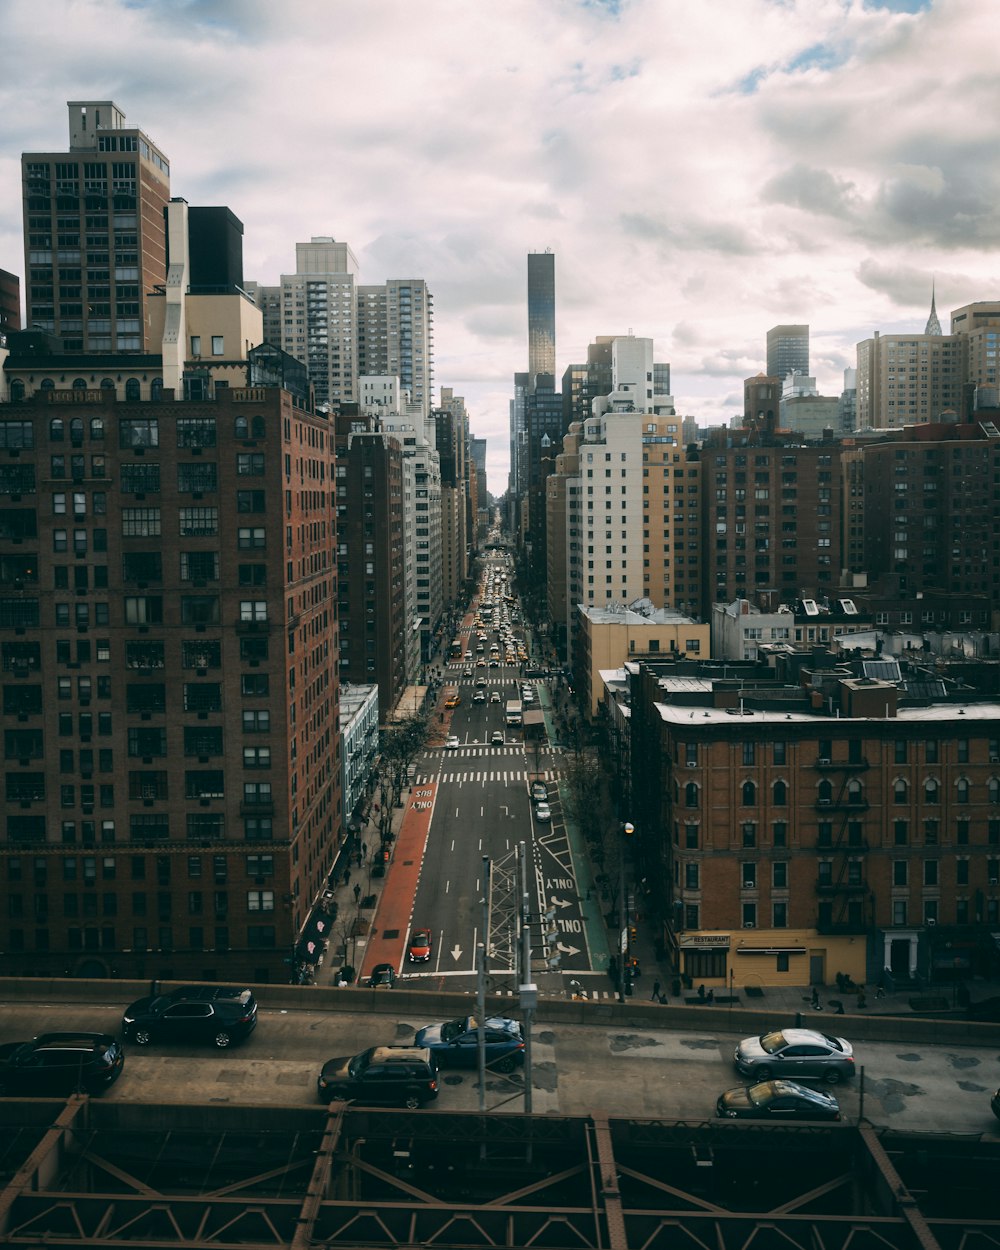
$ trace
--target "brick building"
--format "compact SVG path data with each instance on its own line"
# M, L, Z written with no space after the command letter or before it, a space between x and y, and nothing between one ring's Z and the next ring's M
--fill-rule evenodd
M284 980L287 960L333 861L341 827L333 451L328 423L278 388L220 388L204 402L118 402L109 390L49 390L0 408L0 649L5 769L0 867L5 903L0 939L7 971L21 973Z
M888 967L896 982L962 977L995 968L1000 901L1000 705L948 688L940 678L884 660L844 664L820 653L790 658L787 673L744 667L726 674L642 663L631 678L632 814L639 840L640 876L648 886L647 909L678 970L705 984L830 984L838 971L872 982Z

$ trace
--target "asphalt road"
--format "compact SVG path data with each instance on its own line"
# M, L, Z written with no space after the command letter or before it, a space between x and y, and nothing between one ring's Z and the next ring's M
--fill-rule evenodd
M625 1117L700 1120L713 1117L716 1097L723 1090L742 1083L731 1063L737 1037L723 1032L708 1034L655 1029L623 1030L600 1025L541 1024L534 1029L533 1110L537 1113L584 1114L601 1110ZM102 1098L140 1102L217 1103L304 1106L317 1104L315 1079L325 1059L354 1053L374 1043L410 1043L416 1029L434 1018L260 1009L258 1028L245 1044L225 1052L188 1048L128 1048L124 1074ZM862 1043L855 1050L863 1072L865 1118L875 1124L906 1130L998 1135L1000 1126L989 1110L990 1094L1000 1086L1000 1048L910 1046L900 1043ZM124 1004L7 1004L0 1011L0 1042L21 1040L43 1031L76 1027L117 1033ZM442 1070L440 1095L433 1107L474 1112L479 1105L476 1072ZM487 1109L517 1110L521 1104L523 1073L487 1077ZM860 1078L835 1088L845 1119L857 1118L862 1105Z

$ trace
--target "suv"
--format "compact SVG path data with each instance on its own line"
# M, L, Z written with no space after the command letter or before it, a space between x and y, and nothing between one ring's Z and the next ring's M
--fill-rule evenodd
M31 1097L64 1096L79 1090L94 1094L110 1086L120 1076L124 1062L124 1053L120 1042L111 1036L98 1033L77 1031L40 1034L28 1042L13 1042L0 1046L0 1095Z
M247 1037L257 1024L257 1005L252 991L246 988L204 985L180 986L169 993L137 1000L126 1009L122 1023L123 1037L143 1047L154 1041L210 1042L221 1049Z
M422 1047L394 1046L371 1047L352 1057L333 1058L324 1064L317 1081L318 1095L326 1104L336 1099L353 1100L365 1104L381 1104L416 1108L436 1098L438 1093L437 1064L430 1050Z

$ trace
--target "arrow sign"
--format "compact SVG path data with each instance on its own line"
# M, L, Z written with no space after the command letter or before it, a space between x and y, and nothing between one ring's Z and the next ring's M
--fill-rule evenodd
M453 959L457 962L460 958L462 954L462 949L457 943L450 953L451 953Z
M554 896L550 896L550 901L552 905L562 908L570 907L572 904L567 900L559 899Z
M573 946L567 946L560 942L557 944L557 948L562 954L573 955L579 953L580 949Z

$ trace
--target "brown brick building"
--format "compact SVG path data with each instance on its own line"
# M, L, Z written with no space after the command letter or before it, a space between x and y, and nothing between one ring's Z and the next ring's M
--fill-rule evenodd
M5 902L0 922L0 947L10 973L286 979L286 961L332 864L341 825L333 453L329 424L278 388L218 388L214 402L116 402L107 391L46 391L0 409L0 652L5 774L0 874Z
M994 966L1000 910L1000 705L947 693L943 683L905 674L884 681L820 657L802 665L792 682L746 675L700 678L644 664L632 684L633 821L641 839L641 873L648 885L647 910L662 922L662 938L680 971L708 984L830 984L838 971L869 982L889 968L895 980L957 978Z

